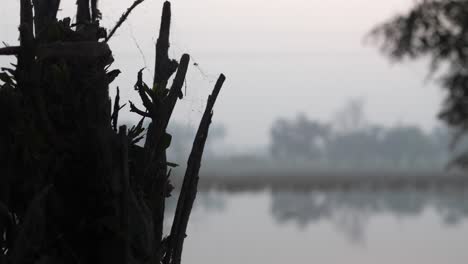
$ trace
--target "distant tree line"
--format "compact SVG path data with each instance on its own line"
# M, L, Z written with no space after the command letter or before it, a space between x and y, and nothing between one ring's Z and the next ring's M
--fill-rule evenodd
M361 168L366 169L443 169L451 165L452 158L457 156L468 145L468 141L464 139L460 140L456 149L451 148L454 131L444 126L438 126L428 132L416 125L408 124L385 126L376 124L366 121L363 102L359 100L351 100L329 121L311 119L304 114L299 114L293 118L279 118L274 121L270 129L269 140L265 154L254 153L239 155L233 154L219 156L219 149L214 149L215 145L224 139L228 132L227 128L222 125L214 125L207 142L205 150L207 159L216 160L218 165L226 171L235 170L256 171L278 167L301 170L338 168L349 169ZM190 148L193 129L180 123L173 123L167 130L180 140L173 143L168 153L168 160L175 163L185 159ZM215 169L212 164L208 169Z
M362 111L362 104L356 101L351 101L334 121L328 122L310 119L301 113L294 119L279 119L274 122L270 131L271 140L270 147L270 153L275 160L285 160L295 162L318 162L330 165L369 166L415 167L439 165L446 164L449 157L449 149L451 134L447 128L438 127L428 134L416 125L400 125L388 127L366 123Z

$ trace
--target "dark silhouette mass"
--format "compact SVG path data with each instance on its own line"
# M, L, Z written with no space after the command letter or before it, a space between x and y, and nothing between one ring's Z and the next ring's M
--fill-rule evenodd
M166 161L166 152L173 139L166 130L177 101L182 98L182 89L190 59L185 53L178 62L168 57L171 17L171 7L169 1L164 3L156 49L154 80L150 87L145 83L140 69L134 89L142 101L143 108L130 102L130 111L140 115L141 121L132 127L119 126L119 112L126 106L120 104L119 88L112 106L108 91L110 85L121 71L111 68L114 59L107 43L130 14L144 0L136 0L109 32L100 26L101 13L95 0L77 0L76 23L69 18L57 19L60 0L20 0L19 46L0 47L0 55L16 56L17 63L1 69L0 78L0 163L0 263L160 263L173 264L180 263L183 244L190 214L197 192L198 174L215 102L225 79L221 74L210 96L194 139L177 205L170 235L163 237L165 199L171 195L170 168L177 165ZM142 126L145 120L150 121L147 130ZM172 85L168 80L174 75Z

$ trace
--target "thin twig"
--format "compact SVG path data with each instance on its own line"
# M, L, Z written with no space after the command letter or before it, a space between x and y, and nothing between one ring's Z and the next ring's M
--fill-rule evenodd
M145 1L143 0L135 0L135 1L122 15L116 24L112 29L106 38L105 41L106 42L114 35L117 30L125 21L133 10L134 9L140 4Z
M142 58L144 64L144 68L147 68L147 63L146 58L143 52L143 51L138 43L138 42L135 36L130 22L127 24L129 25L130 35L132 39Z
M165 99L164 98L164 102L167 108L168 114L166 117L167 118L165 121L167 125L174 109L177 99L181 99L183 95L182 90L184 83L188 67L190 60L190 56L187 54L183 54L181 58L180 63L169 93Z

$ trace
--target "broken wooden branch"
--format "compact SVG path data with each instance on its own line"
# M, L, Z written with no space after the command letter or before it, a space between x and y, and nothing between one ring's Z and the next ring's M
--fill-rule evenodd
M77 0L77 3L76 22L78 25L82 24L86 24L90 22L91 20L91 16L90 9L89 0Z
M184 240L186 236L186 231L193 204L196 197L201 161L213 113L213 107L222 86L225 80L225 77L222 73L219 77L212 93L208 98L208 102L201 120L193 145L191 153L188 160L187 167L178 201L174 219L169 239L169 243L164 262L166 264L180 264Z
M137 77L137 81L134 86L135 90L138 92L143 104L151 116L155 117L155 109L154 102L151 101L145 88L145 84L143 81L142 71L145 69L141 69L138 73Z
M20 83L26 80L30 74L31 69L33 65L34 59L34 45L33 22L33 8L30 0L20 0L20 24L19 28L20 34L20 49L18 59L18 67L17 69Z
M180 65L174 60L170 60L168 54L171 17L171 5L167 0L163 6L160 29L156 47L155 67L153 85L152 89L146 89L146 85L142 85L139 92L142 94L144 89L152 98L152 123L150 123L147 134L147 139L145 143L145 160L147 165L142 174L140 179L140 183L150 188L145 188L145 192L149 199L151 209L153 218L154 240L154 251L150 262L157 264L161 263L163 248L162 240L163 232L165 200L171 190L168 178L170 174L167 171L167 166L166 149L168 146L166 129L178 96L177 92L175 96L169 96L175 100L167 100L170 93L167 89L167 84L170 77L177 71L171 90L181 90L186 75L190 57L186 54L182 55Z
M169 59L168 55L169 45L170 30L171 16L171 3L165 0L163 8L159 33L159 36L157 40L156 47L155 68L153 86L157 86L157 87L162 89L166 88L167 82L172 75L177 69L178 65L177 61Z
M179 68L178 66L177 72L170 90L168 96L164 100L164 104L166 108L167 114L166 121L165 119L166 127L171 116L178 98L181 99L183 94L182 89L190 60L190 56L187 54L183 54L181 58Z
M159 193L161 199L165 199L165 194L163 189L166 183L161 178L167 176L166 167L166 148L162 147L163 136L166 134L166 129L176 103L178 91L180 94L185 78L190 58L189 54L184 54L181 59L174 81L168 96L165 97L161 107L157 108L158 112L155 112L152 116L152 123L148 129L147 140L145 143L147 167L146 167L142 176L142 184L145 186L153 186L155 187L149 190L150 193ZM159 230L156 236L162 237L162 222L156 225L154 230ZM164 200L154 203L154 208L158 210L164 206ZM164 212L162 211L157 214L162 214L161 219L163 216ZM156 181L160 185L153 185ZM164 164L162 167L158 164ZM158 173L159 169L162 172Z
M111 117L112 127L115 132L117 132L117 127L119 111L126 105L120 106L120 91L118 87L117 86L117 91L114 102L113 111Z
M131 101L129 101L130 105L130 111L138 114L143 117L149 117L150 119L151 115L149 113L142 110L141 110L134 105Z
M187 54L183 54L175 77L170 91L168 95L164 99L162 106L158 108L159 112L151 116L153 121L158 125L153 128L148 130L148 136L147 143L144 145L148 152L147 161L152 160L166 150L161 149L159 145L162 137L165 133L168 123L174 109L176 101L178 97L177 94L180 93L184 82L190 60L190 56ZM151 171L151 167L147 167L143 176L146 181L154 176Z

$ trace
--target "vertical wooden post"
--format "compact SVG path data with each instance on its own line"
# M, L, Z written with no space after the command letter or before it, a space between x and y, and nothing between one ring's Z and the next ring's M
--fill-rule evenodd
M90 22L91 20L90 6L89 3L90 0L77 0L77 14L76 18L77 24L85 24Z

